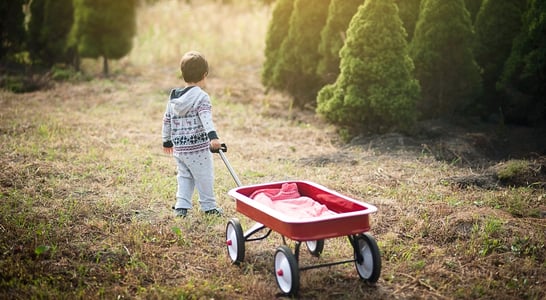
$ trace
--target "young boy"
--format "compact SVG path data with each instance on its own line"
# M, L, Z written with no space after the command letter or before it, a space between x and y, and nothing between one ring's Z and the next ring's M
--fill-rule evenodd
M176 216L185 217L192 206L192 196L197 187L201 209L205 214L222 215L222 210L217 207L213 189L214 174L213 161L211 150L216 151L221 147L212 119L210 96L203 89L206 85L206 77L208 73L208 63L202 55L195 51L190 51L182 57L180 65L183 78L187 85L183 88L172 89L163 120L162 135L164 153L173 155L177 164L177 180L178 184L174 208Z

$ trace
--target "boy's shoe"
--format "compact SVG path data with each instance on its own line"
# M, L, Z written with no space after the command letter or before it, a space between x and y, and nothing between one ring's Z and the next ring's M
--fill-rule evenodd
M215 209L208 210L204 212L207 215L222 216L223 214L223 213L222 209L218 208L213 208Z
M176 208L175 211L175 216L178 217L186 217L187 215L187 209L181 208Z

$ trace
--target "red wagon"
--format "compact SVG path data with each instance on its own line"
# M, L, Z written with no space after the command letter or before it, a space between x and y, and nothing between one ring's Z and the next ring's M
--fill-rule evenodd
M233 264L238 264L244 261L245 253L245 243L265 239L274 231L282 235L284 244L277 248L274 257L274 268L277 285L285 295L297 294L299 287L299 271L354 262L360 278L370 283L374 283L379 279L381 268L381 259L379 249L375 240L368 232L370 228L369 215L377 211L375 206L348 197L315 183L307 181L287 181L245 186L242 186L221 150L220 154L238 186L227 193L236 200L236 211L257 222L244 233L239 219L235 218L230 219L226 227L226 243L228 255ZM287 214L252 198L255 193L259 191L281 189L286 184L295 185L300 195L311 199L326 207L330 211L327 215L300 217ZM323 250L325 239L338 237L347 236L354 254L350 259L304 266L299 266L300 243L305 243L310 254L319 258ZM288 247L285 238L295 241L294 251Z

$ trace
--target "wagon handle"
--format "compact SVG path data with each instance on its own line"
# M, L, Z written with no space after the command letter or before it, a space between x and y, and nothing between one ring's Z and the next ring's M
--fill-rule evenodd
M238 187L242 186L242 184L239 179L235 172L231 166L225 154L226 151L227 153L227 148L226 144L222 144L220 148L216 151L213 152L218 152L220 156L227 168L234 180Z

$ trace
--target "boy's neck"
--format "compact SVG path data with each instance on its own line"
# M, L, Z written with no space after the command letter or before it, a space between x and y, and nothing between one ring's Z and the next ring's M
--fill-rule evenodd
M198 82L188 82L186 83L188 87L193 86L197 86L203 89L205 86L205 81L204 79Z

